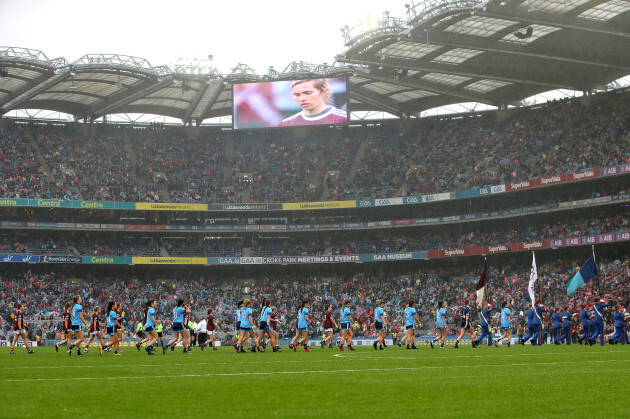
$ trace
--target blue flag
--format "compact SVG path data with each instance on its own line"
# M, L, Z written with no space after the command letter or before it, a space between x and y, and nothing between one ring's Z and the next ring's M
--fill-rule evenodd
M582 267L569 282L567 286L567 293L569 297L573 297L574 293L577 289L585 284L597 275L598 271L597 266L595 262L594 256L591 256Z

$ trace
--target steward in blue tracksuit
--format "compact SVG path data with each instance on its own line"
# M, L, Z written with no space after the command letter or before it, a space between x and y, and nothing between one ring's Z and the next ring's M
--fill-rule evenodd
M587 303L583 303L581 312L580 310L580 315L581 323L583 328L583 332L582 336L578 339L578 343L582 344L583 341L587 341L590 336L590 316L587 309Z
M571 328L572 324L571 319L571 315L568 311L570 307L569 305L565 305L564 310L562 314L563 326L563 333L560 340L561 344L563 339L567 345L571 345Z
M602 347L604 344L604 328L603 312L604 308L608 307L607 302L600 299L600 297L596 297L595 302L594 308L593 323L593 332L590 338L590 345L596 343L597 338L600 337L600 342Z
M542 320L545 312L547 312L546 308L540 305L540 299L537 299L535 308L534 325L536 330L534 336L532 336L532 340L536 342L537 344L542 345Z
M533 323L533 320L535 316L533 307L530 306L526 313L526 314L528 333L527 335L523 337L523 339L521 343L523 345L533 336L535 331L535 327ZM532 345L536 344L534 340L532 340Z
M625 308L618 304L615 307L615 311L613 316L614 320L615 331L614 335L610 338L609 343L620 343L624 345L629 342L627 340L628 338L626 332L627 323L625 322L624 313L621 311Z
M490 332L490 328L489 321L491 317L491 313L493 306L487 303L483 303L483 308L481 311L481 322L482 332L479 338L475 342L476 345L483 341L484 337L488 337L488 346L492 345L492 333Z
M561 308L562 307L559 306L555 307L555 311L552 316L553 324L554 322L555 335L554 344L558 345L561 343L562 323L562 318L560 314L560 310Z

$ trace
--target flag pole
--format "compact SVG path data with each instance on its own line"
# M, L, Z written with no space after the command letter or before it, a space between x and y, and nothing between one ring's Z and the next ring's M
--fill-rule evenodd
M486 288L485 297L486 301L489 301L490 293L490 279L488 274L487 279ZM487 266L487 257L484 257L484 267Z
M542 300L542 296L540 293L540 284L542 281L540 280L540 276L539 276L536 281L538 283L536 284L538 287L538 299L539 297L541 302ZM532 258L535 257L534 251L532 249ZM538 266L536 266L536 273L538 273Z

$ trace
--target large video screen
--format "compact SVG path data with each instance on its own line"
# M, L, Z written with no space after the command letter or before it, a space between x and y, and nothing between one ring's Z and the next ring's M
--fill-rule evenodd
M233 84L233 123L234 129L245 129L300 126L317 125L342 125L348 123L348 104L347 79L344 77L332 78L310 79Z

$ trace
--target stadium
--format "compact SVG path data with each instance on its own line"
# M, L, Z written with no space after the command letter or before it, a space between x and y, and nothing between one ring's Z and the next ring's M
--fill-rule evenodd
M327 50L328 62L309 62L289 47L281 55L290 64L261 71L243 62L223 71L213 55L161 65L131 54L88 53L71 60L28 46L0 46L0 263L0 387L5 403L0 416L54 417L72 415L165 416L184 407L224 418L247 414L242 404L258 406L271 417L342 415L406 417L476 414L515 417L625 416L630 406L623 396L630 359L626 326L630 313L630 5L626 0L427 0L398 4L400 16L387 12L335 29L344 47ZM353 18L363 18L358 4Z

